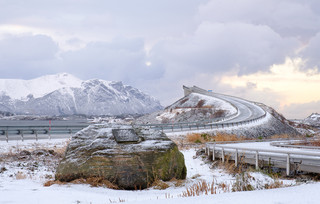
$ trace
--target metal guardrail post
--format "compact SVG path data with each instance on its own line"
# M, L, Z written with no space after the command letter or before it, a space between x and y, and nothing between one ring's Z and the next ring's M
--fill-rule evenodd
M257 150L255 155L256 163L255 161L256 170L260 169L259 168L259 154Z
M5 131L6 138L7 144L8 142L8 130Z
M215 158L215 144L214 144L212 152L212 159L214 162Z
M224 149L223 147L221 151L222 157L222 162L226 162L225 161Z
M238 149L236 149L235 154L235 165L237 168L238 164Z
M22 143L24 140L23 130L20 130L21 136Z
M286 172L287 176L291 175L290 174L290 154L287 154L287 159Z

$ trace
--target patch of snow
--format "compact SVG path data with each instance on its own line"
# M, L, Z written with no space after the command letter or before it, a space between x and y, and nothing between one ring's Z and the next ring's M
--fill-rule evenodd
M143 203L147 202L158 203L182 203L186 204L201 203L279 203L317 203L318 199L318 190L320 187L320 183L308 184L294 187L270 190L263 190L247 192L227 193L223 193L217 189L220 194L204 196L183 198L181 195L187 188L203 180L209 183L214 182L217 187L222 184L231 185L235 181L235 177L218 168L211 169L209 164L207 164L199 158L194 158L196 149L182 150L184 155L187 168L187 178L184 186L180 186L176 187L172 184L168 189L162 190L158 190L151 188L140 191L132 191L114 190L101 187L90 187L89 185L79 184L53 185L49 187L44 187L45 175L54 173L45 168L40 168L38 174L24 179L17 179L9 175L14 175L19 171L23 171L27 173L21 162L22 166L8 164L7 169L4 173L0 173L0 203L49 203L85 203L90 204L109 203L113 202L118 203L122 201L130 203ZM63 145L67 140L39 140L38 142L30 141L20 141L0 142L0 154L10 153L11 149L17 146L19 150L32 147L40 147L44 146L51 147ZM253 185L263 185L272 182L268 176L258 173L250 173L256 182L251 181ZM0 167L5 163L0 162ZM292 183L290 180L286 182Z

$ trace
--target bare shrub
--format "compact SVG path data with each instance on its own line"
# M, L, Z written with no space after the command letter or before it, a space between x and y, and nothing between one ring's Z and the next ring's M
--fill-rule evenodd
M182 105L190 99L186 98L180 101L180 105Z
M283 182L284 181L279 181L277 180L269 184L265 184L264 187L266 189L272 189L286 187Z
M216 194L216 188L214 186L214 182L210 183L208 183L204 180L202 180L186 189L187 190L182 193L182 197L189 197L198 196L204 194L206 195L211 194Z
M173 183L175 187L180 187L184 185L185 184L185 180L179 180L175 178L174 178L169 181Z
M310 144L312 146L320 146L320 140L313 140L315 141L311 141Z
M196 141L200 141L201 143L204 142L201 137L201 134L199 133L188 133L187 136L187 141L191 143L195 143Z
M289 135L287 134L283 134L279 135L275 135L271 136L271 139L288 139L289 137Z
M155 188L153 189L163 190L168 188L169 186L169 185L161 180L157 179L158 180L155 180L151 186Z
M55 184L62 185L67 183L63 182L62 182L58 180L48 180L50 181L46 181L43 185L45 186L43 187L48 187Z
M244 172L236 176L236 180L234 184L232 186L232 190L233 192L244 191L250 191L254 190L254 188L250 183L250 179L252 179L252 175L251 177L249 173Z
M188 133L187 136L187 142L192 143L203 143L212 141L212 136L206 133Z
M220 110L214 111L216 112L212 115L215 117L216 117L216 118L225 116L226 111L222 110L218 109Z
M205 100L201 100L197 103L196 108L202 108L205 102Z
M240 141L247 140L249 139L243 136L239 136L241 137L232 134L228 134L219 132L220 133L218 133L213 137L214 141L218 142L219 141Z

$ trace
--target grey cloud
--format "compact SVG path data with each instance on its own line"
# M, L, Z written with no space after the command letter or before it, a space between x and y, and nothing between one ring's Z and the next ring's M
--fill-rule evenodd
M222 1L218 0L212 0L203 5L199 9L199 13L198 17L201 21L205 20L215 22L222 22L226 23L231 22L244 22L257 25L266 25L268 26L283 36L292 36L297 37L303 40L307 40L319 31L320 23L319 9L315 9L320 5L317 1L285 0L247 0L245 1L229 0Z
M22 36L7 36L7 38L0 40L0 64L1 76L7 78L7 77L12 78L25 78L27 75L32 77L41 74L50 73L54 67L55 62L57 53L59 49L58 46L50 37L42 35L24 35Z
M153 79L162 77L163 71L161 67L147 66L146 63L148 59L145 52L143 39L128 39L120 38L115 40L112 42L94 42L90 43L84 48L79 50L66 52L61 54L61 57L64 69L71 73L75 72L83 78L93 77L98 78L104 78L110 80L121 80L130 83L143 79Z
M175 1L165 0L160 1L140 0L135 1L127 0L123 1L85 0L78 1L68 0L47 1L31 0L27 2L18 0L16 1L5 1L0 2L0 23L7 24L16 24L47 29L72 34L88 35L90 37L99 36L101 41L103 36L116 35L123 35L131 37L139 37L143 36L146 38L165 37L173 35L179 35L189 29L199 4L206 2L208 0L179 0Z
M306 60L305 69L317 67L318 71L320 70L320 54L319 50L320 46L320 31L317 35L310 40L305 48L299 53L301 58L305 60Z
M155 59L164 61L168 73L175 76L183 76L192 75L196 72L211 73L220 73L237 68L240 74L255 72L259 70L268 70L270 65L284 62L285 58L293 54L293 50L298 47L299 44L297 40L290 38L283 38L267 26L256 26L251 24L239 23L231 23L227 24L215 23L202 23L194 34L194 35L186 37L182 39L177 39L161 42L152 50L151 54Z

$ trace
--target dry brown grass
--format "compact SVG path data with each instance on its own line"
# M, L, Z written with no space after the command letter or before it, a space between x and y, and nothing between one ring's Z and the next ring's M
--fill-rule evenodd
M312 146L320 146L320 140L313 140L315 141L311 141L310 144Z
M212 141L219 142L236 141L240 141L249 140L249 139L243 136L237 136L232 134L228 134L220 132L213 136L205 133L191 133L187 134L187 142L192 143L199 143L214 142Z
M279 181L277 180L273 182L270 184L265 184L265 189L272 189L286 187L286 185L284 185L283 181Z
M19 180L26 179L27 177L28 176L24 173L19 171L15 174L16 179Z
M211 194L216 194L217 190L216 192L217 188L215 187L214 186L214 182L210 183L208 183L204 180L203 180L187 188L186 191L182 192L182 197L191 197L198 196L204 194L206 195Z
M175 178L171 179L170 182L172 182L175 186L176 187L180 187L184 185L185 184L185 180L179 180Z
M187 142L192 143L203 143L207 142L203 137L202 138L200 133L188 133L187 136Z
M62 182L58 180L50 180L46 182L43 184L45 187L48 187L55 184L61 185L66 184L66 182Z
M228 134L219 132L220 133L218 133L213 137L214 141L218 142L225 141L240 141L247 140L249 139L243 136L239 136L241 137L232 134Z
M288 139L291 137L287 134L282 134L280 135L275 135L271 136L271 139Z
M155 180L151 186L155 188L154 189L162 190L166 189L170 187L167 183L161 180L157 179L158 180Z
M90 186L95 187L104 187L112 189L118 189L120 188L116 185L105 179L101 177L90 177L85 179L83 178L76 179L70 182L69 183L76 184L90 184ZM55 184L61 185L68 184L68 183L69 182L62 182L58 180L50 180L43 184L47 187L52 185Z

